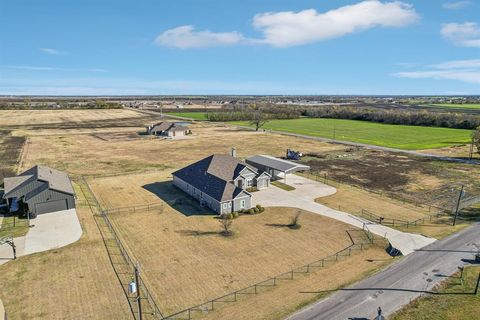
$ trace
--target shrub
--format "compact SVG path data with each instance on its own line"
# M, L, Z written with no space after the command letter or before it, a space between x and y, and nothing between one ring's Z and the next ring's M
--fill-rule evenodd
M256 207L254 207L253 210L255 214L259 213L259 209Z
M232 214L233 218L237 218L239 216L239 212L233 212Z
M250 215L255 214L255 212L253 208L248 210L248 214L252 214Z

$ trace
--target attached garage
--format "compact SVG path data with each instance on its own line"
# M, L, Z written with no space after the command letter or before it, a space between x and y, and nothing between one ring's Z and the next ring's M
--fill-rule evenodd
M67 174L54 169L42 166L36 166L22 173L18 176L4 179L5 189L4 197L10 203L15 200L23 204L21 207L24 208L26 204L27 209L22 209L24 213L30 212L32 218L39 214L66 210L75 208L75 194L69 178Z
M36 214L40 214L65 210L69 209L68 206L67 200L53 200L55 201L44 202L35 204L35 210Z

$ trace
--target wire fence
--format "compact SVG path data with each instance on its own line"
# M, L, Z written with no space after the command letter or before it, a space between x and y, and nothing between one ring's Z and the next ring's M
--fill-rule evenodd
M106 214L110 214L138 212L156 210L161 209L159 210L163 210L164 206L163 204L157 204L150 204L134 206L118 207L105 209L102 211Z
M310 171L307 173L302 173L302 174L316 181L338 188L343 186L347 186L352 187L363 190L378 195L382 197L387 197L399 201L403 203L408 203L418 207L428 207L429 212L433 209L443 209L431 204L425 204L423 200L419 199L413 195L397 192L399 191L380 191L372 189L357 185L352 186L350 182L346 180L344 181L338 178L332 178L329 174L325 172L315 171Z
M427 222L431 222L435 219L446 216L446 214L442 211L432 214L427 217L425 217L410 221L406 220L392 218L384 217L380 216L365 209L361 209L360 213L362 217L364 217L369 220L376 223L384 225L399 226L406 226L407 228L425 224Z
M130 275L134 276L134 271L138 264L131 257L120 239L120 238L108 216L107 210L103 210L86 180L82 179L83 184L87 190L89 196L85 195L87 201L93 206L92 212L100 216L103 220L113 238L123 260L128 266L130 271ZM150 314L157 319L165 319L161 311L153 297L146 283L140 274L138 276L138 280L137 287L140 292L140 300L146 300L152 311ZM130 297L122 282L122 287L126 294L130 304L134 301L134 298ZM139 312L135 313L132 308L132 311L136 317L136 319L140 319L140 315ZM127 207L118 209L127 209L131 210L134 207ZM119 272L115 271L120 281ZM141 310L140 309L137 301L137 310ZM149 208L153 209L153 205ZM123 211L118 210L119 213ZM110 253L109 249L106 250Z
M373 234L370 231L366 225L364 225L363 231L368 240L357 243L356 244L352 238L352 244L345 248L331 255L312 262L275 276L249 286L224 295L192 307L183 310L168 316L164 319L173 320L191 320L195 314L201 313L205 314L215 310L216 306L221 303L230 303L237 302L240 296L247 295L256 295L266 288L278 286L282 281L289 280L293 280L296 274L307 274L321 268L341 260L343 258L351 256L356 249L360 251L373 244L374 240Z

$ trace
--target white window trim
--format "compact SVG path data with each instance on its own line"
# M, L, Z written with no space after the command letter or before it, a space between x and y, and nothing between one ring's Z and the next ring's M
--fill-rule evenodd
M223 209L227 209L228 208L227 203L223 203L222 206Z
M240 203L240 208L243 209L245 208L245 204L246 204L245 200L241 200Z

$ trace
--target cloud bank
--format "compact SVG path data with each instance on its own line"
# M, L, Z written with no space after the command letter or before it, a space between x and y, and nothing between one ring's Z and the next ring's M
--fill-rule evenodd
M444 9L453 10L458 10L463 9L471 5L472 4L471 1L458 1L456 2L447 2L442 5L442 6Z
M441 31L442 36L447 40L453 43L458 46L469 47L473 47L480 48L480 25L474 22L466 22L464 23L448 23L443 25Z
M455 60L427 66L425 69L405 72L398 72L393 75L404 78L419 79L452 80L476 84L480 84L480 59L472 59L468 60Z
M291 11L277 12L270 12L258 14L253 17L253 27L261 33L262 37L254 39L244 37L239 31L225 32L214 32L207 30L198 31L191 25L180 26L163 32L154 40L157 45L180 48L182 49L221 46L240 44L265 44L275 47L289 47L324 41L377 27L402 27L411 24L420 18L412 5L400 1L386 2L375 0L369 0L345 6L322 13L317 12L314 8L296 12Z

